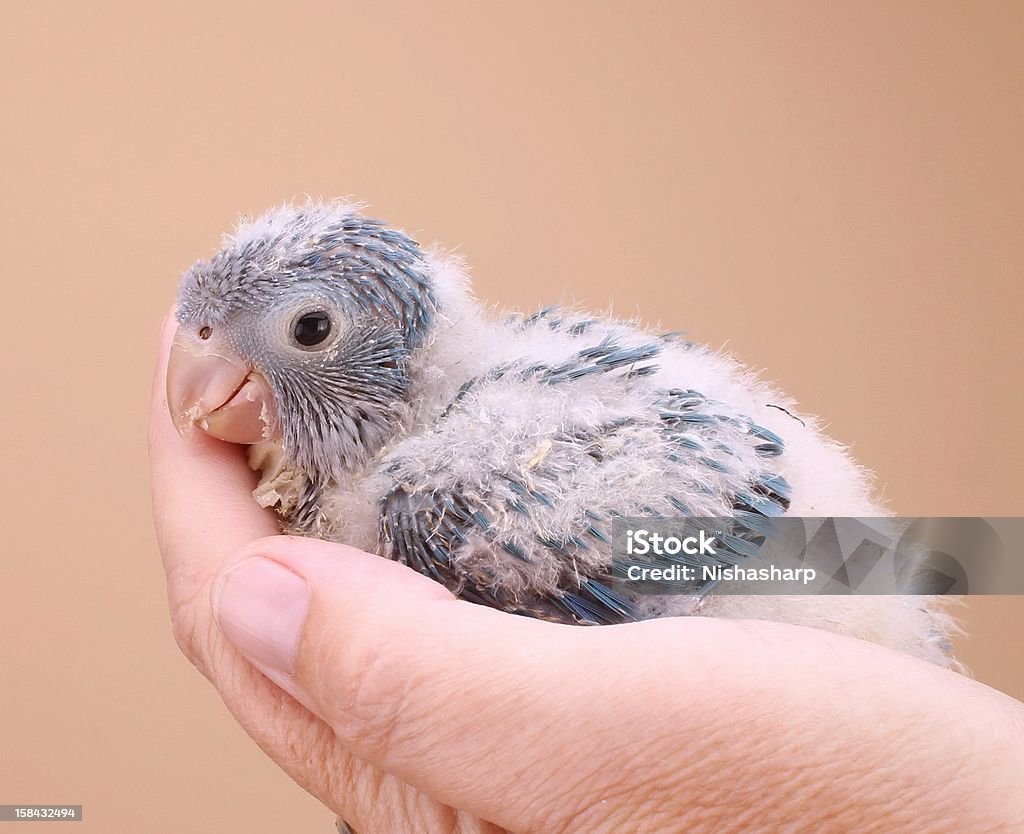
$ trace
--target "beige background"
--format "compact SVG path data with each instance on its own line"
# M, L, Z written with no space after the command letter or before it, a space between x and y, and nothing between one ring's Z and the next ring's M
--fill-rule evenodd
M0 45L3 174L2 503L6 525L0 569L0 802L85 803L88 831L331 831L331 816L265 760L173 647L149 517L144 436L147 387L156 330L183 267L212 249L235 215L300 195L353 195L371 202L374 213L429 240L456 246L471 262L478 294L492 302L529 308L561 298L644 318L729 349L782 384L872 468L893 509L906 514L1021 514L1024 244L1024 4L959 2L532 4L220 4L6 3ZM972 600L961 653L980 679L1022 698L1022 598Z

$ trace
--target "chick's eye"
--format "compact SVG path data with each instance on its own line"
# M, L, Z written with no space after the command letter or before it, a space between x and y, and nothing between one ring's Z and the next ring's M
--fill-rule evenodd
M329 316L324 311L315 311L304 314L295 321L293 335L297 343L305 347L311 347L323 343L331 334L332 325Z

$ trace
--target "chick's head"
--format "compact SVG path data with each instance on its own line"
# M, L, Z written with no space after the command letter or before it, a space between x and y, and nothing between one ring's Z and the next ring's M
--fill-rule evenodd
M178 329L169 360L167 386L169 411L181 433L196 427L219 439L241 444L280 441L287 457L301 470L332 478L354 468L379 449L390 436L409 386L407 357L423 344L434 322L438 305L430 268L417 243L404 234L360 214L354 207L338 203L312 204L283 207L240 225L212 259L198 262L185 272L179 289L177 311Z

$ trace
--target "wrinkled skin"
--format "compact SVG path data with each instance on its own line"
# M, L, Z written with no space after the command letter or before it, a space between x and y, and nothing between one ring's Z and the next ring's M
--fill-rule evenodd
M820 631L773 623L686 618L586 629L540 622L457 601L439 585L398 564L339 545L277 536L275 518L251 501L253 478L240 449L198 433L180 438L169 419L163 381L172 326L166 329L154 389L150 436L154 508L174 631L182 651L212 683L241 725L291 777L364 834L379 832L527 832L812 831L1024 831L1024 805L1019 788L1024 766L1024 705L965 678L884 648ZM233 586L221 574L251 557L267 558L306 579L312 593L292 673L268 677L229 641L217 622L213 601Z

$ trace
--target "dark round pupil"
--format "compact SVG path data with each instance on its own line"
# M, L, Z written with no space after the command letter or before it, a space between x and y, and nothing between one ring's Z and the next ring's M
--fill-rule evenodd
M321 343L329 337L331 330L331 323L327 313L318 311L305 314L296 322L294 330L294 337L299 344L305 346L314 346Z

